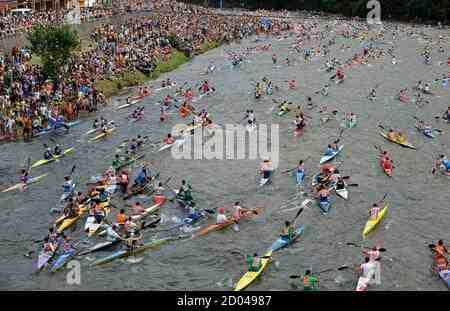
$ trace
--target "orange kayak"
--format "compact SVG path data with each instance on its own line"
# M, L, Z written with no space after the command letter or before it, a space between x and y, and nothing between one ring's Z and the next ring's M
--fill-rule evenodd
M224 223L220 224L212 224L205 227L192 237L193 238L203 236L213 231L215 231L223 229L228 227L236 222L235 218L232 217L230 220ZM255 208L241 216L239 220L248 219L260 214L263 210L260 208Z

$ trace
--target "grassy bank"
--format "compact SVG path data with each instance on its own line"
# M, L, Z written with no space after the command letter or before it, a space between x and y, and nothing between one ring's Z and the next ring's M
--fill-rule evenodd
M187 57L183 52L173 49L170 60L164 62L162 61L158 62L155 70L150 75L146 75L139 71L124 73L113 80L97 80L95 83L96 88L100 91L107 97L115 96L119 94L121 90L128 87L139 86L149 81L158 79L160 75L172 71L193 58L191 57ZM202 54L209 50L213 49L219 46L219 44L215 42L205 42L200 45L200 48L196 49L193 54L198 55Z

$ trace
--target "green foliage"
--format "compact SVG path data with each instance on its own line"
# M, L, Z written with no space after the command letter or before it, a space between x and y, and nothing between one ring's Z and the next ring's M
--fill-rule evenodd
M39 56L43 66L43 70L46 75L51 78L56 77L64 64L68 61L71 56L72 52L80 46L80 40L77 32L68 25L57 26L53 25L43 25L33 27L32 31L27 34L27 38L31 45L31 51Z

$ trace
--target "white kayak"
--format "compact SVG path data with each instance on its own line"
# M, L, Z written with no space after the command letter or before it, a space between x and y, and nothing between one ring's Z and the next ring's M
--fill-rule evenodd
M342 150L344 147L344 145L342 145L338 147L338 151L335 152L331 155L327 155L323 156L320 160L320 164L326 163L327 162L331 160L337 156Z
M341 189L337 189L335 190L337 195L345 200L349 199L348 198L349 193L347 189L348 188L345 188Z

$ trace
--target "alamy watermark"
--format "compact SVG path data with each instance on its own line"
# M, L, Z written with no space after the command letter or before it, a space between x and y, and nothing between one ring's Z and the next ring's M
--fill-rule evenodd
M271 124L270 127L265 124L260 124L249 127L250 126L228 124L224 126L212 128L204 128L200 127L194 130L193 136L185 126L184 137L180 139L173 146L171 150L173 159L190 159L199 160L203 159L212 160L242 160L247 159L251 160L262 159L267 159L271 161L273 169L277 169L279 162L279 124ZM173 127L172 133L173 137L180 136L180 125Z
M382 24L381 19L381 5L379 1L375 0L369 0L367 4L367 9L370 10L367 16L367 23L372 25L375 24L380 25Z

